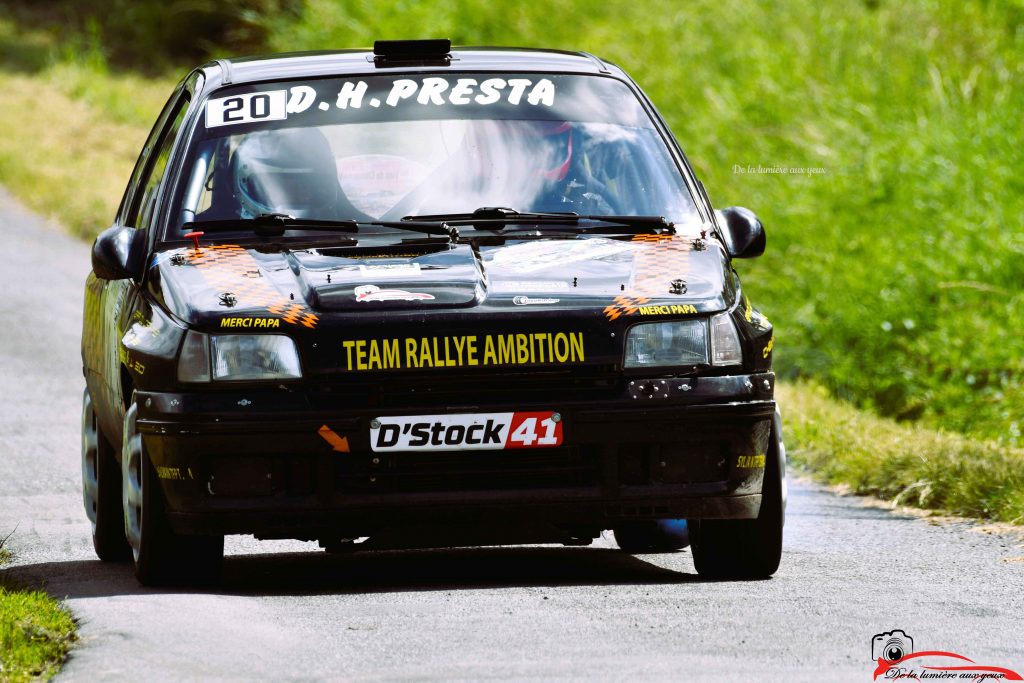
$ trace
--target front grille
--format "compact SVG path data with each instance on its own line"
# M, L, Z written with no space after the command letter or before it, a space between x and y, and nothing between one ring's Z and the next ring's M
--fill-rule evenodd
M355 381L353 377L335 378L310 387L311 398L319 409L341 409L353 406L380 408L497 403L535 403L538 396L561 401L587 400L592 401L617 396L622 391L622 379L609 368L588 368L586 372L556 371L537 371L518 373L497 373L490 371L465 372L450 376L446 374L419 376L410 375L381 377L371 382Z
M598 459L595 447L570 447L549 449L490 451L456 451L354 455L338 461L335 468L337 490L349 493L450 492L505 490L528 490L595 485L597 481Z

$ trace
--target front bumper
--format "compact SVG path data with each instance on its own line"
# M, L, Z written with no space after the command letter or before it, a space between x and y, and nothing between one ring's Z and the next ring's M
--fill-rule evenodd
M180 533L251 534L266 538L355 538L410 527L467 526L500 529L548 528L592 533L627 520L665 518L754 518L758 512L774 402L774 374L674 379L635 379L624 382L618 394L593 400L559 400L557 389L528 403L489 403L469 397L458 405L399 408L339 407L303 391L138 392L139 430L163 486L172 527ZM369 441L371 420L383 416L556 410L562 417L564 440L559 448L494 451L372 452Z

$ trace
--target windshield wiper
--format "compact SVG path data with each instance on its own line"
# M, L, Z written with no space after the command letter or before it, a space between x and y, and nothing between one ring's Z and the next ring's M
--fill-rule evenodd
M630 228L630 232L674 232L674 225L661 216L595 215L581 215L574 212L520 212L514 209L503 207L482 207L471 213L460 213L407 216L403 218L403 222L427 221L432 222L443 222L453 226L470 225L479 230L501 230L507 225L531 224L536 225L552 224L564 226L568 225L577 226L575 233L587 233L622 232L621 227ZM591 226L582 226L583 222L600 224Z
M579 218L579 214L572 212L522 212L506 207L481 207L470 213L458 213L404 216L402 221L442 221L455 224L462 223L469 224L487 220L513 222L525 222L535 220L551 220L563 222L574 222Z
M590 234L620 234L625 232L631 234L675 234L675 225L661 216L625 215L581 215L578 220L592 223L596 225L579 226L576 232Z
M201 221L195 221L183 224L182 231L224 232L250 230L260 237L277 237L283 235L286 230L304 229L352 233L358 232L358 224L351 220L334 220L295 218L287 214L269 213L250 218L224 219Z
M267 213L251 218L225 219L189 222L182 226L182 232L200 230L206 232L225 232L243 230L249 230L261 237L280 237L288 230L308 230L334 232L357 233L361 226L376 226L443 236L451 240L457 237L457 232L443 221L359 221L351 219L324 219L298 218L282 213Z

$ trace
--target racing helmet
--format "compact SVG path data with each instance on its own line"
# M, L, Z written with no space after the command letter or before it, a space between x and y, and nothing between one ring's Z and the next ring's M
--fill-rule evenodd
M329 144L323 133L314 128L290 128L256 132L245 135L235 150L231 163L234 195L239 204L241 218L250 218L269 213L285 213L298 218L330 217L338 201L340 191L336 163Z
M541 175L548 180L561 181L565 179L570 169L573 155L573 129L571 121L537 121L535 125L535 134L542 139L550 160L546 162L547 168L541 171Z

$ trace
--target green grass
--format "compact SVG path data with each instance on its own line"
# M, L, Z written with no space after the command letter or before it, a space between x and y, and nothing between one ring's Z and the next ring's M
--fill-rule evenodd
M48 680L58 672L76 638L75 634L76 626L70 614L44 592L29 590L10 584L0 576L0 681L13 683L23 681ZM0 540L0 567L10 561L11 555L5 545L7 537Z
M70 614L44 592L13 589L0 585L0 680L12 682L38 680L47 680L58 672L75 639L75 624Z
M803 384L779 386L778 396L784 411L784 431L791 463L808 470L822 482L847 485L853 493L874 496L908 506L942 511L958 515L1020 524L1024 523L1024 448L1008 448L1003 445L880 418L830 398L821 386Z
M500 44L588 50L618 63L634 75L665 115L718 206L745 205L757 211L767 226L770 244L764 258L738 265L749 295L777 325L776 366L783 378L816 382L833 397L906 424L879 421L879 433L903 434L871 449L875 422L850 449L803 418L855 419L813 406L833 403L802 384L786 393L787 414L806 460L833 481L846 477L857 489L1004 520L1018 518L1020 480L1011 476L1020 463L1024 407L1024 163L1024 3L1019 0L927 0L800 3L777 0L713 0L586 3L580 0L504 4L473 0L393 2L306 0L304 12L272 20L266 48L285 51L369 45L377 38L450 36L456 44ZM0 20L0 83L6 98L0 113L0 179L37 209L55 216L80 235L92 235L109 223L139 147L170 88L188 65L171 75L152 78L153 63L119 59L113 71L108 47L121 40L106 23L87 21L78 33L48 29L45 21ZM950 471L966 478L955 497L945 500L934 482L954 483L917 467L916 453L926 446L955 464ZM886 465L890 486L863 478L873 457ZM738 172L755 167L822 169L815 174Z

